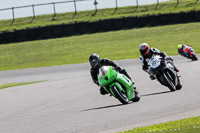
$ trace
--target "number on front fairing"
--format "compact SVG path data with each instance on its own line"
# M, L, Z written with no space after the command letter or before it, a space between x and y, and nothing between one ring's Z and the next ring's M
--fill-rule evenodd
M156 60L154 60L150 63L152 63L152 66L154 66L160 61Z
M150 59L149 63L152 68L156 68L160 65L160 61L159 57L154 56L154 57Z

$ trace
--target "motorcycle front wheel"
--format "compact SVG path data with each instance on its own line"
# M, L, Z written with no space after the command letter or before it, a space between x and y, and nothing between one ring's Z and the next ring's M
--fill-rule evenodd
M117 99L123 104L128 104L129 102L128 97L127 99L126 93L123 89L121 93L120 91L115 85L112 87L112 91Z
M166 84L171 91L176 91L176 88L173 82L173 80L170 74L168 73L170 72L164 72L163 75L164 81L165 79Z
M191 55L192 57L191 56L192 60L193 61L199 60L198 59L196 55L192 53Z

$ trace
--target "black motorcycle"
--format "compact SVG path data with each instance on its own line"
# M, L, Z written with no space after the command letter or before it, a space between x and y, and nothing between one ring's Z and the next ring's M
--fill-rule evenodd
M149 64L149 68L148 70L151 76L152 76L158 80L162 85L166 86L172 91L180 90L182 87L181 83L180 85L180 80L178 75L176 71L174 69L173 65L166 59L165 59L158 55L154 55L150 60L149 58L148 66Z

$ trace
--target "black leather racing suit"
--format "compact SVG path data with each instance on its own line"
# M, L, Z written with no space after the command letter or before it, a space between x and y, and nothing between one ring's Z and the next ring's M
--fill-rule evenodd
M98 85L99 85L98 81L98 77L97 76L99 72L99 68L102 66L112 66L116 68L116 70L125 75L129 78L131 79L129 75L127 73L125 69L121 69L118 65L118 64L111 60L105 58L100 60L100 65L96 66L98 67L92 68L90 70L91 76L93 80L94 83Z

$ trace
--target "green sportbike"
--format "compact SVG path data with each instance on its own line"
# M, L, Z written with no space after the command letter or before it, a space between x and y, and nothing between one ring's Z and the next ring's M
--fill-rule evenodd
M134 85L130 79L123 74L120 73L116 71L114 67L110 66L103 66L99 69L98 80L99 84L112 96L113 96L119 100L122 104L127 104L131 102L138 102L140 99L140 95L138 91L136 89Z

